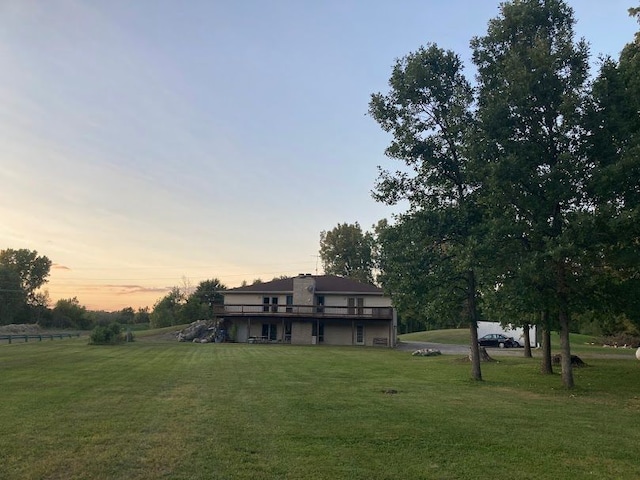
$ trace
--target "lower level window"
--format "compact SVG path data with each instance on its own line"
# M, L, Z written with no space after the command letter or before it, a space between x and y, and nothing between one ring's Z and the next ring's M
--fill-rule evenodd
M360 345L364 344L364 325L360 324L359 324L357 325L356 326L356 344Z
M273 341L277 340L277 324L262 324L262 337Z
M316 336L318 337L318 341L319 343L324 342L324 322L313 322L312 329L312 336Z

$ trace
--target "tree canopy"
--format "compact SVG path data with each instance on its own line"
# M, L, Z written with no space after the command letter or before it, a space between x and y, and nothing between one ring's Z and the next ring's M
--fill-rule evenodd
M45 256L38 256L37 251L25 249L6 249L0 251L0 266L13 270L20 277L20 286L28 301L30 302L35 300L36 290L46 283L51 267L51 261Z
M484 312L503 318L515 314L524 322L541 320L547 328L559 325L562 347L562 382L569 388L573 386L569 338L571 316L587 311L640 312L631 292L639 287L640 191L640 35L623 49L619 61L606 59L593 85L588 82L588 47L586 41L575 38L573 10L563 0L517 0L501 3L498 16L489 22L486 34L472 39L473 62L478 70L474 90L464 76L459 56L430 43L396 61L389 82L390 92L373 94L368 112L393 139L385 154L405 164L396 172L381 171L373 198L393 205L404 199L409 210L380 228L378 250L382 284L400 307L424 313L429 318L459 316L470 323L472 352L475 345L474 326ZM473 368L473 378L481 378L479 369ZM640 9L629 10L636 17Z
M45 256L39 256L36 250L20 249L5 249L0 251L0 324L6 324L18 321L29 322L32 318L39 318L39 310L42 306L43 295L39 294L38 290L47 280L52 262Z
M363 232L358 222L351 224L339 224L331 230L320 232L320 256L325 274L342 276L366 283L374 283L373 272L374 264L372 255L373 243L373 235L368 232Z
M214 318L213 305L223 303L223 293L226 288L217 278L201 281L193 292L189 294L179 287L173 287L168 294L156 302L152 311L149 315L151 325L156 328L193 322L197 320Z

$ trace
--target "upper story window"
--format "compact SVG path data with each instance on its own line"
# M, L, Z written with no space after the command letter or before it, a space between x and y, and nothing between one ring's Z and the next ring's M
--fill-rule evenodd
M323 295L320 295L316 296L316 312L318 313L322 313L324 312L325 298Z
M265 296L264 298L263 296L263 312L267 312L271 311L273 313L277 313L278 311L278 297L269 297Z
M347 299L348 315L364 315L364 297L350 297Z
M293 312L293 295L287 295L286 298L286 312L289 313Z

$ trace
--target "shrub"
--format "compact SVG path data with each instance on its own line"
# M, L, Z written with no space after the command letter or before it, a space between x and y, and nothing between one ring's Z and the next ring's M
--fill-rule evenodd
M124 342L126 339L121 330L121 326L117 323L114 322L107 326L100 326L95 327L90 336L90 344L115 344Z

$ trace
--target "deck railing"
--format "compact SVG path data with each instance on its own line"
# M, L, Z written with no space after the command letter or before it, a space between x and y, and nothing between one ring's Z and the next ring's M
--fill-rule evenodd
M266 304L252 305L240 304L214 305L214 313L219 316L274 316L283 317L290 316L294 317L331 318L339 318L384 319L388 320L393 318L393 307L341 306L306 305Z

